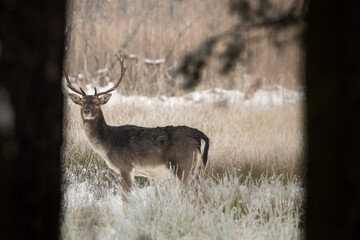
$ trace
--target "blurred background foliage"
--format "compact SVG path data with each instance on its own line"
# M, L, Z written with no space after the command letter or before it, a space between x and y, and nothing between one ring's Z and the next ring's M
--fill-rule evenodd
M82 86L89 84L104 86L117 77L119 71L116 67L114 53L126 59L127 73L119 91L127 95L139 95L154 96L163 95L172 96L182 94L182 89L206 89L218 87L225 89L237 89L245 91L252 91L257 88L273 86L277 84L296 90L301 89L301 64L302 56L300 42L300 37L303 27L304 0L232 0L225 2L213 0L192 1L188 0L134 0L107 1L93 0L70 0L67 7L68 17L66 32L66 52L65 65L69 75L75 77L74 81Z

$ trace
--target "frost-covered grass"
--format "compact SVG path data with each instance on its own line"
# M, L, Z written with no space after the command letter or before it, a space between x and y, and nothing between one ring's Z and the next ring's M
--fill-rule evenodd
M248 175L243 179L229 175L222 179L208 178L201 180L197 188L185 186L175 179L164 182L151 182L146 187L136 185L124 212L118 187L94 189L88 181L72 185L65 190L64 197L64 215L62 231L64 239L300 239L303 233L301 228L303 189L298 178L287 179L284 175L255 179Z
M108 123L113 125L134 124L148 127L170 125L188 125L204 131L210 138L209 162L204 177L194 186L185 186L174 178L164 182L147 181L143 178L138 178L128 203L124 206L121 199L120 177L106 166L105 162L92 150L83 131L78 106L69 103L65 124L65 143L63 149L63 203L61 235L65 239L298 239L302 237L303 196L302 139L302 116L298 96L282 97L283 102L242 100L241 93L221 92L220 98L211 91L203 93L195 93L176 99L128 97L119 97L116 92L109 104L103 107L103 112ZM240 99L234 100L230 97L237 95ZM277 94L275 99L281 99Z

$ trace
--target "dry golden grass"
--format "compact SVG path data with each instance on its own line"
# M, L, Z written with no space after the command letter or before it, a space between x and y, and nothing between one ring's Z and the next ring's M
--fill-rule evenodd
M302 112L299 104L286 104L282 106L245 106L240 103L230 103L226 105L199 103L192 106L164 106L160 104L144 105L124 102L114 104L110 106L104 105L103 110L106 121L111 125L118 125L131 124L149 127L172 125L186 125L200 129L210 137L209 165L207 171L212 174L223 174L226 170L236 171L237 175L246 174L250 171L257 176L264 174L286 174L302 176L302 153L303 149L302 122ZM68 106L65 128L65 134L72 147L78 145L83 147L88 145L88 152L92 151L84 133L78 107L72 104Z

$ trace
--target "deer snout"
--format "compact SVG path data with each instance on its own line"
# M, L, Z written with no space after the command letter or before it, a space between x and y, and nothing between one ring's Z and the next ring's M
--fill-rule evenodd
M94 117L93 114L94 112L89 108L86 108L82 109L82 115L83 119L85 119L89 120L94 119L95 115Z

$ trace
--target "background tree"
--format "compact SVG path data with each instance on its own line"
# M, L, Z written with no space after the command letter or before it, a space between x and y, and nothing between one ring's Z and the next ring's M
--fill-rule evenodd
M279 50L287 44L299 40L303 29L303 18L305 5L302 0L298 0L286 1L279 3L273 0L263 0L259 1L243 0L231 0L228 5L230 14L234 15L237 19L236 23L229 29L220 34L213 36L205 41L196 49L186 54L177 70L181 74L187 79L183 87L187 90L198 85L201 80L201 76L202 72L209 62L210 57L214 57L219 59L221 63L220 72L225 75L232 71L237 64L241 64L248 65L251 61L254 54L251 48L244 48L249 43L254 46L264 38L268 38ZM222 50L215 52L216 45L222 45L226 46ZM260 32L257 35L256 31Z

